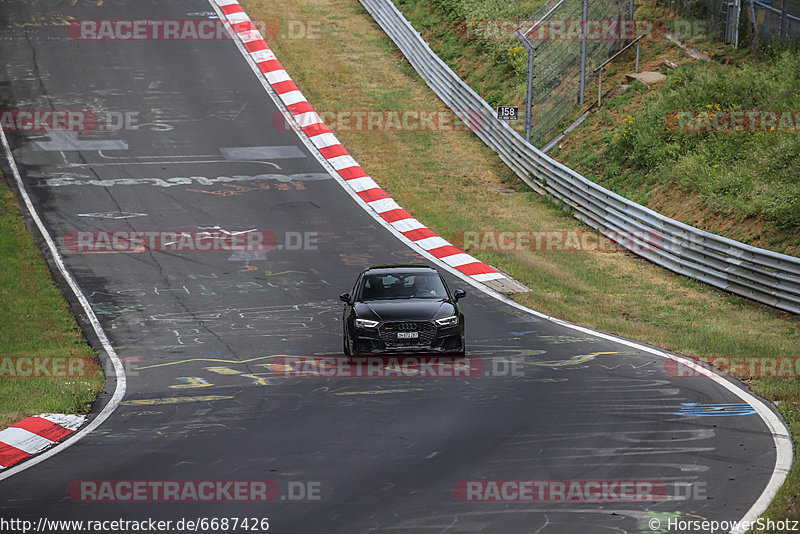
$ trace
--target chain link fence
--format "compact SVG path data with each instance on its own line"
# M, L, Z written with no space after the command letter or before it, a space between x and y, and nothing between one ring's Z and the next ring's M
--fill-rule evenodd
M583 0L565 0L559 4L560 0L549 0L519 28L524 33L534 27L540 19L551 11L550 15L526 36L535 49L534 60L532 103L531 143L535 146L543 146L563 125L564 121L580 100L580 88L583 6ZM594 77L591 73L594 68L638 35L630 35L635 29L629 23L629 0L589 0L587 7L587 26L585 79L587 87Z
M753 42L757 44L765 44L777 40L791 46L800 45L800 0L771 0L751 1L747 0L746 5L747 13L753 32Z
M800 46L800 0L664 0L663 3L672 7L685 16L707 22L711 30L718 32L726 44L736 47L745 44L756 46L768 46L775 43L782 43L788 46Z

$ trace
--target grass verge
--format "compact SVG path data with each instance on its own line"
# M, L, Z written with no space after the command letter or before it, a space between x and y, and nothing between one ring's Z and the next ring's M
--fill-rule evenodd
M471 251L475 256L498 267L535 290L513 297L523 304L570 321L710 361L718 357L775 357L800 355L800 321L798 317L757 304L676 275L627 253L535 252L495 253ZM466 131L390 131L377 128L369 131L338 130L336 135L371 176L419 220L447 239L466 230L577 230L585 227L548 200L528 190L477 137ZM279 5L263 0L248 0L244 5L253 19L276 19L282 26L321 23L323 30L319 39L272 39L271 45L291 76L318 111L411 110L446 110L362 7L351 0L288 0ZM797 441L800 431L800 379L755 379L748 381L754 390L777 404ZM797 490L800 466L796 463L789 479L764 516L771 518L800 518ZM364 254L364 263L379 263L387 259Z
M43 413L86 413L102 387L104 380L93 350L89 347L32 238L26 228L11 190L0 179L0 326L0 428L4 428L27 416Z

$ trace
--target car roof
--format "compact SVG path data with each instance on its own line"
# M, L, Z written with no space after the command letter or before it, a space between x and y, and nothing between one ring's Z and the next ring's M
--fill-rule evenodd
M438 272L435 268L422 264L393 264L391 265L373 265L364 270L365 273L378 274L386 274L399 271L406 272Z

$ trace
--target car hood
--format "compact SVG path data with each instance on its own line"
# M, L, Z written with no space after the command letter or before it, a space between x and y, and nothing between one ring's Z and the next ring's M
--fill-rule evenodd
M382 321L426 321L456 314L455 308L451 302L437 299L395 299L391 300L356 302L355 309L358 317Z

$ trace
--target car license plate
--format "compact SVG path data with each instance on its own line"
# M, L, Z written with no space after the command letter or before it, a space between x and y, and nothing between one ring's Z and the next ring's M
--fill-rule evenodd
M397 334L397 338L400 339L415 339L419 337L419 333L417 332L398 332Z

